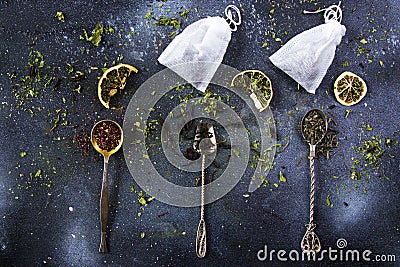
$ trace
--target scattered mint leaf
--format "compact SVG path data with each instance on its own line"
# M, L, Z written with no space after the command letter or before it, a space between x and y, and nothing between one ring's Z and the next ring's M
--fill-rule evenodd
M90 42L96 46L98 46L102 38L102 37L104 30L104 29L100 23L97 23L95 27L92 31L92 35L89 37L87 32L88 31L84 30L85 40Z

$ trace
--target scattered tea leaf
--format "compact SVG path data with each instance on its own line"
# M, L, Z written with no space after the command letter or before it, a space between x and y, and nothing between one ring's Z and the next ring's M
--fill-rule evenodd
M346 112L345 118L347 118L352 111L351 109L347 109Z
M279 176L279 182L284 182L285 183L287 181L285 176L283 175L282 171L280 171Z
M147 204L147 202L145 198L144 197L140 197L138 200L140 204L145 205Z
M191 11L188 9L185 10L181 12L178 12L181 17L185 19L187 18L187 14Z
M38 177L41 175L42 171L41 169L38 169L35 174L35 175L33 176Z
M98 46L102 38L102 37L104 30L103 26L98 22L95 27L92 31L92 35L89 37L87 32L88 31L84 30L85 40L91 42L93 45Z
M172 26L177 30L179 30L181 26L181 20L176 18L171 18L163 16L162 16L157 19L157 20L154 24L157 26Z
M59 12L61 11L57 12L55 16L59 21L64 22L65 22L65 17L63 13L64 12Z
M331 196L329 193L326 198L326 203L329 207L333 207L335 205L331 202L330 197Z

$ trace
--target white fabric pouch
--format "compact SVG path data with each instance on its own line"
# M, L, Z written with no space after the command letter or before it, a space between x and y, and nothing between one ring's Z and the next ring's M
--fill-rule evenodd
M184 29L183 32L176 36L163 52L157 60L162 64L175 72L184 79L190 82L197 89L204 92L215 73L224 56L229 43L231 39L231 32L236 30L236 26L240 24L240 13L236 6L229 5L225 11L228 20L221 17L210 17L202 19L193 23ZM229 8L233 8L238 13L239 22L234 21L231 12ZM181 65L185 63L194 63L190 69ZM198 62L216 63L214 64L194 64Z
M324 11L325 23L305 31L292 38L282 47L269 58L272 63L291 77L298 83L308 92L314 94L320 84L333 60L335 55L336 46L340 43L342 38L345 35L346 29L341 23L341 17L340 1L338 5L333 5L325 9L319 10L315 12L310 12L306 11L303 13L316 13Z

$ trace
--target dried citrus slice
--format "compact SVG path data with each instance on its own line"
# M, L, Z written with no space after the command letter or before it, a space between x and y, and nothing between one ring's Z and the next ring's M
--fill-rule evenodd
M258 70L246 70L239 73L232 79L231 86L242 86L250 91L251 93L250 97L253 101L257 109L261 112L266 109L269 105L273 95L272 85L270 79L262 72Z
M118 91L124 89L126 83L126 79L130 76L131 72L137 73L139 71L134 67L127 64L118 64L106 70L101 77L98 83L98 96L101 103L108 109L111 97L115 95Z
M353 73L345 71L336 80L334 84L334 93L337 100L341 104L346 106L350 106L360 102L362 98L366 95L367 89L366 83L360 77Z

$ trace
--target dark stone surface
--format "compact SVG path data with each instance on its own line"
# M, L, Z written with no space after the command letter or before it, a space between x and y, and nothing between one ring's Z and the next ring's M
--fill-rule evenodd
M122 151L112 156L109 173L110 182L109 255L98 254L100 235L98 210L102 168L102 158L91 148L84 157L73 136L88 134L95 122L101 119L113 119L122 124L124 113L118 110L106 110L97 99L97 77L101 75L101 68L113 66L115 60L135 65L141 71L130 80L124 92L115 102L126 107L139 85L164 68L156 60L172 38L166 36L174 30L170 27L156 27L153 20L144 18L147 12L154 11L154 18L161 15L172 16L174 12L190 9L187 19L182 19L182 28L203 17L222 16L228 1L181 2L105 1L46 1L0 1L0 102L1 139L0 166L0 266L20 266L53 265L68 266L229 265L284 265L276 258L260 263L256 253L267 244L269 250L298 250L308 217L309 169L307 157L308 148L299 131L300 118L311 108L321 108L336 121L340 145L330 159L321 158L316 161L317 188L316 197L316 212L317 232L325 249L337 249L336 241L340 238L348 240L346 249L371 250L374 254L396 255L397 263L400 259L399 160L399 145L386 148L380 169L370 172L369 182L349 180L353 158L360 156L354 149L372 135L399 140L400 115L399 26L400 4L395 0L373 1L343 1L343 22L347 31L336 51L335 59L315 95L298 88L295 82L269 62L268 57L294 35L324 22L322 15L304 15L301 10L313 10L331 5L331 1L234 1L242 9L243 23L233 35L222 63L238 69L260 69L271 78L274 90L271 108L276 120L277 142L285 144L290 137L289 146L275 157L276 166L266 177L272 183L278 183L280 170L288 180L275 186L261 187L248 197L244 197L251 174L251 169L230 193L206 207L208 234L208 253L205 259L197 259L195 251L195 240L200 208L182 208L170 206L155 200L142 209L138 201L139 188L126 167ZM30 71L26 68L31 51L38 51L44 55L45 65L40 71L56 78L49 87L39 86L39 95L18 107L13 88ZM336 103L331 84L345 69L358 74L368 83L368 93L361 103L348 108ZM115 33L105 33L98 47L80 39L84 28L90 33L97 22L114 27ZM88 77L80 81L81 93L72 90L77 86L70 79L75 73L68 73L68 63ZM322 264L349 265L349 262L325 259ZM58 115L66 112L66 116L61 115L59 127L50 131ZM350 265L375 266L376 262L354 262ZM65 13L65 22L59 21L55 16L58 11ZM325 203L329 193L333 208ZM272 38L273 33L283 41L278 42ZM368 50L359 55L359 46ZM345 118L347 108L353 111ZM58 87L53 91L54 85L59 78ZM33 109L34 116L24 109ZM9 78L14 73L18 74L18 78ZM371 125L372 131L367 130L365 125ZM367 44L359 43L364 38Z

